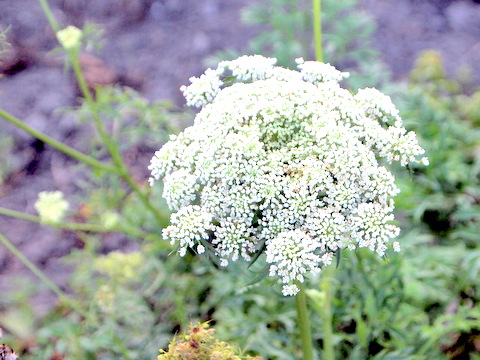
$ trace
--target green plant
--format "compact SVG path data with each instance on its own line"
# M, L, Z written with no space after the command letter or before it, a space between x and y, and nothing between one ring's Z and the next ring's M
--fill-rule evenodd
M337 82L348 76L328 64L297 59L299 72L273 66L276 59L253 55L219 63L217 69L208 69L198 78L190 78L191 85L181 87L188 105L202 107L192 126L170 140L153 157L149 168L152 172L151 182L164 179L164 197L173 212L170 225L162 231L163 236L175 244L181 257L190 252L218 257L223 267L242 258L253 264L264 254L269 276L278 276L283 284L282 293L296 299L299 332L304 360L313 359L313 348L304 285L305 278L323 271L324 313L324 355L327 360L334 357L331 324L331 279L324 270L343 249L366 248L383 256L390 240L398 235L399 229L392 224L393 196L397 194L393 176L378 162L400 162L402 166L418 162L428 166L428 159L419 157L425 151L418 145L414 133L406 131L395 107L388 98L375 89L361 89L355 96L340 88ZM320 14L320 1L314 1L316 23ZM316 44L321 47L321 36L317 33ZM394 251L399 251L399 243L393 242Z
M190 117L189 113L175 112L172 105L165 102L149 103L131 89L109 88L97 89L94 94L87 87L78 63L78 55L89 35L88 29L82 31L74 27L68 27L62 30L53 17L46 1L40 1L52 26L56 32L74 72L84 99L79 109L69 110L79 117L89 121L98 137L90 142L91 153L83 153L28 126L12 115L0 109L0 117L81 163L75 171L83 174L76 183L82 190L82 194L70 197L79 202L78 212L68 211L69 205L60 192L41 193L36 205L40 216L23 213L0 207L0 214L47 225L51 227L76 231L85 246L77 262L76 277L86 276L83 284L73 282L73 296L67 295L32 263L4 236L0 233L0 242L26 265L47 287L59 296L60 306L44 322L45 326L39 331L29 349L34 358L52 358L56 356L66 356L73 359L94 357L131 359L135 356L153 356L160 344L167 342L167 330L156 322L157 312L150 308L149 299L163 282L155 272L159 270L157 254L168 252L169 244L159 241L159 231L166 222L168 211L160 200L159 189L149 189L143 176L144 169L136 169L130 152L153 151L151 144L165 141L165 133L175 132L180 123ZM87 256L92 263L109 261L96 255L101 249L95 239L94 233L100 234L115 233L149 248L150 256L146 261L148 277L152 278L153 284L142 282L117 282L108 274L97 274L93 268L81 269ZM98 305L107 298L114 298L113 312L107 307ZM150 325L152 332L142 332ZM97 300L90 304L91 298L83 295L91 296ZM14 332L14 328L9 323L8 330ZM136 341L130 337L138 334ZM103 269L99 264L97 272ZM187 322L182 318L176 321ZM133 312L135 316L127 316Z
M230 263L228 269L217 269L211 262L189 250L183 259L166 255L172 248L160 237L160 229L167 226L169 211L161 198L162 186L145 187L145 168L135 165L139 155L153 151L192 118L192 114L178 111L167 103L148 102L131 89L116 87L97 88L93 94L84 86L75 58L79 49L88 46L89 31L69 28L60 37L85 97L79 108L67 109L80 119L80 126L92 126L97 136L88 139L89 152L82 153L30 128L9 114L0 111L0 116L77 160L79 194L67 197L70 207L64 216L37 216L0 208L1 214L75 231L82 246L65 259L74 269L67 296L1 235L0 241L21 259L59 298L56 308L40 322L34 319L28 301L29 291L20 291L16 296L2 296L0 306L10 311L0 316L15 349L28 351L21 359L153 359L159 347L165 349L173 335L197 321L212 321L220 338L245 348L245 356L263 355L267 359L289 360L312 357L313 346L323 358L394 360L455 359L472 355L479 337L479 275L480 271L479 228L478 92L468 93L461 84L446 78L438 54L429 53L420 59L412 77L410 94L399 92L406 127L416 130L427 150L432 165L427 168L412 166L410 176L398 171L402 193L396 197L399 225L405 232L402 238L403 256L388 251L383 260L363 250L337 252L331 266L325 268L321 277L309 276L307 298L279 298L274 278L266 277L265 255L260 255L253 264ZM356 1L338 2L326 0L323 4L326 60L344 68L357 67L365 78L349 82L353 87L382 80L368 40L373 26L364 16L354 16ZM286 64L300 55L308 58L313 49L307 41L311 36L309 28L310 6L305 2L270 0L247 9L245 16L268 29L251 44L260 52L277 57ZM106 254L105 240L113 237L121 239L129 251ZM42 4L56 32L61 31L43 0ZM311 320L311 335L305 320L299 328L294 302L301 318ZM307 301L319 316L308 316ZM177 338L170 344L176 351L181 343ZM320 15L319 2L315 0L314 14ZM303 172L299 169L287 169L292 176ZM271 140L280 140L282 133L271 134ZM317 45L323 38L316 32ZM361 36L352 41L352 32ZM300 332L303 343L296 341Z
M372 17L360 8L357 0L338 1L332 0L323 0L321 8L321 22L319 17L313 19L314 14L312 10L311 1L281 0L269 0L246 7L242 14L242 19L245 24L259 28L259 34L250 42L246 48L239 51L227 50L221 51L207 60L208 66L213 66L221 60L238 58L241 54L261 54L276 58L279 65L295 69L294 59L302 57L310 59L319 48L312 45L312 26L322 26L322 55L325 61L344 71L351 71L351 75L346 82L349 88L356 89L365 86L372 86L379 87L389 80L388 70L379 59L379 52L374 49L372 37L375 27Z

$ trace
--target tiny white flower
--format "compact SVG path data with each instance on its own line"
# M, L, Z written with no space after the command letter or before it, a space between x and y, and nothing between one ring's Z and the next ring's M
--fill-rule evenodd
M340 72L334 67L332 65L315 61L304 61L303 58L297 58L296 61L298 65L297 66L301 71L302 76L304 80L315 84L323 82L331 82L329 81L337 82L349 77L349 72Z
M162 230L162 235L165 240L171 239L170 240L172 244L178 243L180 247L179 252L180 256L185 256L187 247L193 248L200 240L205 240L209 239L210 234L215 228L212 222L212 215L207 212L200 207L190 205L182 208L176 213L171 216L171 225Z
M294 284L290 285L284 285L282 289L282 294L285 296L292 296L296 295L299 291L299 288Z
M276 58L268 58L258 55L251 56L243 56L231 61L224 61L219 63L219 69L228 69L232 71L232 75L240 81L250 81L263 80L271 76L276 62Z
M396 241L392 243L393 247L393 248L395 252L400 252L401 250L401 248L399 242Z
M220 88L223 84L219 77L222 71L218 70L207 69L207 70L200 78L192 77L189 79L192 85L186 86L182 86L180 89L183 93L187 101L187 105L193 106L200 107L208 103L213 101L214 97L217 95L220 90Z
M266 262L272 264L270 267L270 276L277 275L281 277L283 283L290 284L295 281L303 282L306 272L319 273L321 264L329 265L331 261L330 255L321 257L315 253L321 244L301 230L297 229L292 231L282 232L278 236L267 243L266 252Z
M206 250L204 246L200 244L197 247L197 253L199 254L203 254L205 251Z

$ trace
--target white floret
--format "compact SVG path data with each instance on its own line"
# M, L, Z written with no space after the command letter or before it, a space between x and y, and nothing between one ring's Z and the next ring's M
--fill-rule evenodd
M219 77L222 72L221 69L213 70L208 68L205 73L200 76L200 78L192 77L189 79L192 85L186 86L182 86L180 89L185 97L187 101L187 105L192 106L199 107L203 106L208 103L212 102L215 97L219 92L220 88L223 84Z
M268 58L258 55L251 56L243 56L231 61L224 61L219 63L219 69L228 69L232 71L232 75L240 81L251 81L262 80L272 76L274 66L277 60L274 58Z

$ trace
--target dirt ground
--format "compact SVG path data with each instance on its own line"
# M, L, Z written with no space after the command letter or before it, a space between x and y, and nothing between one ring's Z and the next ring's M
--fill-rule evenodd
M99 77L133 87L150 100L169 99L180 105L183 100L178 87L187 83L190 76L202 74L204 67L204 59L218 50L227 49L242 50L257 30L241 25L240 10L256 0L221 1L217 0L104 0L100 1L56 0L50 1L59 22L81 27L85 22L100 24L104 30L105 45L98 58L85 60L93 70L97 61L101 61ZM31 126L82 151L86 151L85 133L69 115L53 111L59 108L75 105L77 94L72 77L64 69L62 61L51 52L55 46L54 35L48 26L37 0L0 0L0 27L10 26L9 37L12 47L0 67L4 76L0 81L0 107L18 117ZM472 81L480 85L480 2L471 0L360 0L361 7L370 12L377 23L376 43L383 57L397 79L402 79L410 69L417 55L424 49L437 49L442 53L449 74L453 75L467 66L472 69ZM0 185L0 206L35 214L33 206L39 192L47 190L61 190L68 194L75 192L70 167L75 163L1 120L0 134L11 133L15 139L14 154L0 154L10 159L10 172L4 183ZM10 238L32 262L38 265L57 283L64 287L68 278L68 268L59 260L75 246L76 238L72 233L56 231L23 221L0 216L0 232ZM0 245L0 289L15 289L16 275L24 275L29 271ZM46 293L37 299L36 304L40 311L47 311L55 297ZM151 155L142 160L146 168Z

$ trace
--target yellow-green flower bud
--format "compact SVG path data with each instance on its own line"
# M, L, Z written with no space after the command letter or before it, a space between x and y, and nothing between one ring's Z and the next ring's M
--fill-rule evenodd
M95 262L95 269L103 273L108 275L113 279L119 282L123 282L137 278L138 271L144 260L143 255L139 252L133 252L129 254L125 254L117 251L113 251L107 255L99 258Z
M81 44L82 34L81 30L74 26L69 26L57 32L57 38L60 43L65 49L69 50L79 48Z
M64 198L62 192L58 191L54 191L52 192L43 192L39 193L38 199L34 205L39 214L42 222L47 223L54 223L62 221L69 207L68 202Z
M109 230L113 229L118 226L120 222L120 218L119 214L115 212L107 211L101 216L101 220L104 227Z

